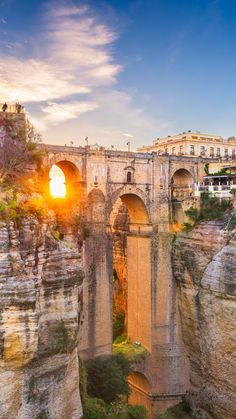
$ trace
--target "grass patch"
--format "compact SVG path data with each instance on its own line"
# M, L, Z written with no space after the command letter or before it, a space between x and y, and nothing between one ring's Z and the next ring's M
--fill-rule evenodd
M149 353L146 348L145 348L140 344L131 342L131 340L124 337L123 341L122 339L121 341L121 337L118 337L113 344L113 354L116 355L121 354L124 356L132 363L138 362L145 359L149 354Z

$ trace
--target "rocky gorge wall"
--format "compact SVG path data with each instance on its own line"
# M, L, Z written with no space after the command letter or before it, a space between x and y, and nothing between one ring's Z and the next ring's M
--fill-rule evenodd
M181 319L183 337L190 362L190 377L191 387L188 398L192 406L201 408L203 417L218 419L234 419L236 415L236 380L235 376L236 364L236 256L236 240L235 233L225 230L222 222L213 222L202 223L189 232L179 234L173 246L173 267L175 278L178 284L178 302Z
M39 222L35 219L28 218L22 221L18 227L12 221L10 224L0 223L0 376L0 418L7 419L78 418L82 417L82 410L79 389L79 371L77 347L78 343L78 321L81 287L83 278L82 263L78 252L74 252L67 246L54 238L49 224Z

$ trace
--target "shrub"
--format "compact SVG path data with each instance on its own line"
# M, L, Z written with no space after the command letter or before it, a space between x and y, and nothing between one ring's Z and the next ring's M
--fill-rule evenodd
M204 172L205 170L206 175L209 175L209 163L206 163L204 167Z
M129 406L128 409L128 413L130 418L135 419L143 419L147 418L147 410L144 406L140 405L135 405L133 406Z
M127 336L124 334L120 334L122 335L117 336L115 340L114 341L114 345L119 344L123 342L127 341Z
M104 419L108 418L105 406L106 406L104 401L100 399L96 398L87 397L85 400L83 407L83 419Z
M130 363L134 363L144 359L148 356L148 351L140 344L131 342L130 339L125 338L127 339L119 341L115 341L113 345L113 354L116 355L121 355L125 357Z
M187 231L191 230L192 227L193 229L193 225L189 223L186 222L182 224L183 231Z
M199 213L198 209L195 207L191 206L188 210L185 211L185 213L188 217L194 221L196 221L198 219Z
M89 396L99 398L103 400L108 403L118 400L121 395L126 396L130 395L130 390L127 382L127 378L130 371L130 364L128 360L121 354L117 354L110 357L100 357L93 360L88 361L87 364L88 377L87 384L88 382L87 389Z
M223 219L225 211L232 208L232 202L229 200L224 200L224 199L220 201L209 192L204 192L201 196L201 202L200 211L195 207L191 207L187 210L185 212L188 217L193 220L195 225L197 221L206 220L210 220ZM184 223L183 226L184 230L189 230L192 226L188 223Z
M109 418L110 419L146 419L147 417L147 411L145 407L141 405L130 405L121 401L114 403L109 404L111 405L107 405L107 414Z

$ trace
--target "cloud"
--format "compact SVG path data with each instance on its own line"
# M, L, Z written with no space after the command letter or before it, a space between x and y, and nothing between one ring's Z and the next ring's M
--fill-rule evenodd
M54 102L49 102L47 106L42 109L42 111L46 114L45 119L45 121L49 121L53 123L57 123L63 121L77 118L78 116L82 114L93 110L97 108L98 106L95 102L77 101L73 102L71 102L59 104Z
M1 18L1 23L6 24L7 24L7 21L3 18Z
M133 138L132 144L142 145L147 137L151 138L163 125L146 114L143 108L134 104L131 95L119 90L116 85L118 75L123 67L114 60L114 44L118 37L117 33L113 29L102 23L90 6L74 6L71 2L67 1L62 4L57 1L45 7L43 21L39 36L32 41L28 35L26 43L23 37L21 44L13 41L0 41L0 51L5 51L0 54L0 97L5 100L22 102L30 113L30 119L38 130L43 131L47 141L55 142L64 144L65 138L76 139L77 135L84 139L87 135L94 142L99 142L103 145L113 144L122 148L128 140ZM6 45L13 46L6 53ZM79 120L79 135L77 117Z
M42 110L41 118L49 123L62 120L62 110L64 110L64 119L71 119L72 115L94 110L94 102L81 100L81 107L78 101L73 101L69 110L69 104L65 105L56 104L55 101L63 101L70 96L76 96L92 94L96 89L113 84L119 71L121 70L121 66L113 62L110 46L118 36L106 26L98 22L91 9L86 6L77 7L72 5L68 6L62 5L58 7L58 2L55 8L53 4L46 10L43 29L36 44L40 46L40 51L35 52L32 45L31 57L27 58L18 57L16 52L14 57L12 50L15 46L6 42L5 47L11 50L11 55L0 53L0 96L9 101L19 101L25 104L38 102ZM21 48L27 48L28 56L30 45L21 44ZM53 107L50 103L45 106L45 101L54 101Z
M133 138L134 136L132 134L128 133L122 133L123 136L127 138Z
M10 101L20 101L24 103L33 102L40 102L54 99L58 99L73 94L89 93L90 89L83 85L75 83L75 80L69 75L60 75L58 71L46 62L34 59L23 60L12 57L5 57L4 61L1 60L0 67L0 96Z

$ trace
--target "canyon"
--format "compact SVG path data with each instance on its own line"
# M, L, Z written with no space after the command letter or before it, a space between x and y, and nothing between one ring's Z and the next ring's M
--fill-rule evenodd
M185 222L185 210L193 205L199 208L200 202L198 184L204 173L205 160L197 157L158 156L154 154L113 151L98 147L66 147L41 145L44 154L40 166L28 169L26 182L30 183L31 195L40 202L48 202L47 212L22 216L13 211L14 217L2 218L0 226L0 387L1 392L0 417L24 419L79 418L83 415L79 384L79 357L84 361L100 356L110 356L112 352L114 313L124 320L124 331L131 340L146 349L147 357L135 364L128 380L132 391L129 402L146 405L151 417L180 402L185 397L192 408L199 410L202 418L231 419L235 418L235 380L233 374L235 367L235 293L236 270L235 249L235 223L231 222L233 210L226 212L223 218L217 221L200 222L185 231L174 232L176 216ZM55 203L49 192L50 182L50 170L54 164L63 171L68 197ZM16 193L16 204L20 214L21 198ZM15 208L10 200L7 209ZM1 191L3 202L6 193Z

